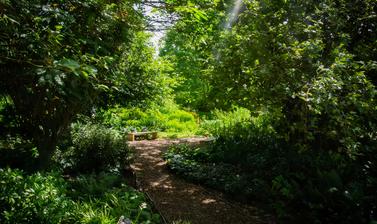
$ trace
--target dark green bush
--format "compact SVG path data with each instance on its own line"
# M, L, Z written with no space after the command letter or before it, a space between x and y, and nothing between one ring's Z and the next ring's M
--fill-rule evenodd
M27 140L20 136L16 136L6 135L3 140L0 137L0 167L6 167L19 168L25 170L31 170L35 169L37 162L38 153L37 149L31 141Z
M86 124L76 123L72 125L71 136L71 141L63 144L57 154L55 159L65 169L72 172L86 173L97 172L126 167L129 163L130 152L128 148L126 140L123 134L116 130L97 124Z
M0 97L0 155L0 167L4 168L7 167L18 168L26 170L31 170L35 169L38 155L38 150L30 139L30 133L27 133L27 130L21 129L17 123L17 117L14 116L15 112L14 106L8 98L4 97Z

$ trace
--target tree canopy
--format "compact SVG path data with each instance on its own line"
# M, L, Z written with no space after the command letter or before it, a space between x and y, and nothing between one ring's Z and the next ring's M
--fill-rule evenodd
M325 149L342 150L350 155L357 154L361 145L376 140L375 111L376 90L375 86L376 60L376 35L375 28L377 24L375 1L244 1L239 17L232 27L226 27L229 22L226 17L233 7L230 1L211 1L198 4L186 3L185 10L177 9L180 19L167 34L164 47L161 51L161 55L170 58L174 63L176 75L182 79L182 84L177 90L177 101L186 106L189 105L198 108L228 108L234 105L243 106L255 112L267 110L275 114L281 130L286 139L305 148L314 146ZM196 97L186 97L191 94Z
M153 81L150 75L151 68L147 68L137 61L145 61L152 60L151 54L145 47L146 41L142 34L143 20L142 16L134 7L135 1L106 1L102 0L84 1L50 1L34 0L32 1L0 1L0 24L1 34L0 38L1 92L13 109L16 128L25 138L30 139L35 143L39 151L41 162L48 161L52 154L57 141L77 113L83 112L91 109L93 105L99 105L108 106L115 103L126 103L136 96L142 98L141 92L146 93L148 88L141 87Z

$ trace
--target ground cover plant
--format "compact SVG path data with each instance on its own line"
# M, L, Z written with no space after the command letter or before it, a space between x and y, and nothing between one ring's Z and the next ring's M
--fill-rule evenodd
M229 126L220 134L216 131L217 136L216 141L205 147L173 146L165 153L165 157L171 170L180 175L192 181L226 192L242 202L260 202L265 204L271 213L276 215L276 219L286 223L369 223L376 219L375 215L376 205L376 180L375 166L372 162L375 158L375 147L368 148L364 154L352 159L345 157L340 153L328 151L302 151L290 145L285 139L280 137L271 127L271 120L262 117L250 123L243 122Z
M101 223L116 223L122 215L133 223L160 223L159 215L153 213L144 195L123 184L119 176L115 176L108 173L102 173L100 176L94 175L81 176L67 180L64 180L59 173L37 173L29 175L19 169L0 169L0 204L2 208L0 215L0 219L1 223Z

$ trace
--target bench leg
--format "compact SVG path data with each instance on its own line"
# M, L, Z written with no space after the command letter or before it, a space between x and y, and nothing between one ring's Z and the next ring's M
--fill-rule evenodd
M133 134L128 134L128 141L135 141L135 135Z

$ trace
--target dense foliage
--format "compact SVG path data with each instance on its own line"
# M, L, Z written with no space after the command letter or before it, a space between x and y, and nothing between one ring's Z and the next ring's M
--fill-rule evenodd
M274 213L279 222L294 223L368 223L372 220L376 220L376 196L377 176L375 172L376 167L373 162L376 158L375 151L367 148L362 156L352 159L335 152L323 151L300 151L300 149L289 144L272 128L271 121L268 117L263 116L252 119L252 123L234 122L230 125L224 125L221 133L214 129L218 137L215 142L205 147L173 146L165 154L169 167L175 172L195 182L201 183L220 190L232 195L232 197L244 202L260 202L266 205L269 210Z
M41 174L37 174L30 176L24 176L22 172L18 170L5 169L0 169L0 180L1 184L0 191L0 202L2 209L0 216L0 221L3 223L60 223L69 210L70 203L65 195L64 189L65 185L63 180L55 175L43 176Z
M44 0L20 1L6 0L0 2L0 149L1 156L0 187L1 223L116 223L121 216L133 223L159 223L159 217L151 211L145 197L140 193L127 186L121 184L134 177L128 172L130 155L123 133L96 123L92 120L78 118L77 114L94 115L99 108L107 108L116 105L142 104L154 97L159 98L170 91L169 79L163 75L163 62L154 58L154 50L149 43L150 36L143 29L145 21L139 7L135 7L141 1L113 1L101 0L79 1ZM39 173L43 170L60 170L55 173L47 172Z
M8 105L12 113L13 130L6 130L13 135L18 134L25 139L32 141L39 153L40 167L47 167L57 142L77 113L88 111L94 104L106 106L116 102L123 103L129 102L137 97L142 100L152 88L154 78L150 77L153 70L145 67L140 61L148 62L152 56L146 45L146 37L139 33L143 23L142 18L133 5L134 1L120 1L116 2L99 0L87 1L0 1L0 33L1 95L6 97Z
M172 59L177 75L192 82L199 80L209 88L194 87L186 83L181 86L195 92L197 88L207 92L193 98L197 100L210 98L211 102L205 101L207 108L219 107L228 108L233 105L241 105L254 112L266 110L274 115L280 123L277 129L291 144L298 144L303 149L317 148L321 149L340 150L349 155L358 154L361 145L370 144L376 140L375 90L376 57L376 1L302 1L297 2L281 1L244 1L238 20L233 25L223 17L227 11L232 12L232 3L220 1L203 2L195 4L186 3L187 10L176 9L181 18L167 35L161 55ZM187 90L178 90L178 97ZM203 109L198 104L195 109Z
M376 0L296 0L165 0L161 1L59 0L0 0L0 183L0 204L3 210L0 216L0 222L9 223L41 222L62 223L78 222L87 223L115 223L121 214L136 222L158 223L158 218L145 208L145 197L121 184L128 171L131 155L124 138L126 132L149 130L191 135L198 134L214 136L215 142L205 147L173 146L165 155L171 169L193 180L224 191L245 202L258 201L266 205L279 223L374 223L377 219L377 101L376 78L377 66L377 4ZM145 30L149 22L144 11L156 12L173 18L164 38L158 57ZM66 175L64 180L61 173L42 173L36 172L53 168ZM154 9L144 8L143 2L149 7L156 4Z
M349 1L335 2L331 1L295 2L282 1L275 3L267 1L251 1L245 3L245 11L240 15L239 22L230 32L224 34L224 39L230 47L220 49L220 59L213 69L215 94L219 100L231 98L251 109L265 108L270 111L277 111L282 114L276 117L281 123L277 130L291 143L300 146L302 150L309 149L341 151L351 157L359 153L363 146L372 145L376 138L376 122L375 109L376 90L373 75L376 71L376 35L373 28L376 24L375 13L376 2L372 1ZM227 89L225 98L222 89Z
M99 114L98 116L102 121L105 124L109 126L114 127L124 132L139 131L147 130L163 132L172 134L177 133L182 133L193 134L197 131L198 127L197 119L198 115L181 109L173 102L168 101L161 105L157 104L149 104L147 108L129 107L123 107L113 108Z
M130 151L125 143L126 140L123 133L117 131L98 124L90 124L74 123L71 127L70 138L60 145L59 149L53 159L58 163L60 167L67 171L83 173L90 173L94 172L98 173L102 171L107 171L116 169L119 170L129 166Z
M204 149L172 148L167 155L171 168L191 178L231 193L238 193L267 202L275 212L279 221L315 223L369 223L376 219L376 168L377 112L376 95L377 47L376 43L377 5L376 1L287 1L248 0L244 1L215 1L198 3L175 1L183 5L187 10L176 9L181 18L168 33L161 55L171 59L178 75L185 80L190 76L190 65L193 72L193 80L203 80L202 97L210 99L205 108L217 108L228 109L237 106L247 107L255 118L247 118L243 120L232 113L234 124L226 126L230 117L205 122L203 128L217 137L214 144ZM204 110L199 104L190 104L186 101L180 104ZM177 89L179 97L186 90ZM299 217L297 210L305 215Z
M105 224L116 223L121 216L126 217L131 223L160 223L158 215L153 213L150 208L146 203L146 198L140 193L120 183L124 181L118 177L107 173L96 177L92 176L82 177L67 182L56 173L49 173L45 174L37 173L27 177L22 171L9 169L0 169L0 204L2 209L0 215L0 223L100 223Z
M160 56L171 62L174 69L168 73L173 77L175 77L178 83L175 87L175 100L181 105L195 110L207 112L212 109L218 104L214 100L208 101L208 95L212 88L209 82L207 70L213 57L214 45L219 40L218 36L221 29L220 25L225 17L226 6L224 1L212 1L206 0L204 1L176 1L179 6L175 7L174 11L181 19L176 22L166 35L164 39L164 44L160 52Z

